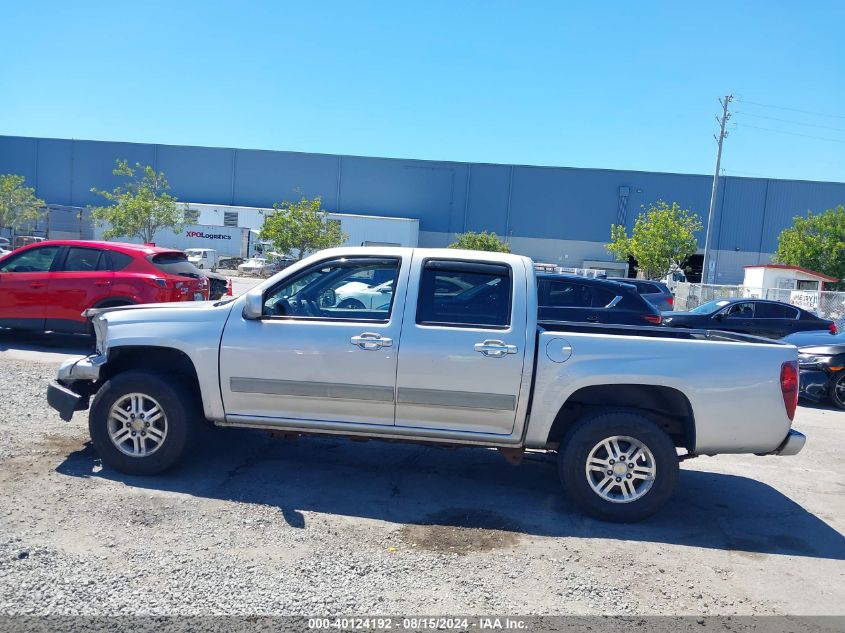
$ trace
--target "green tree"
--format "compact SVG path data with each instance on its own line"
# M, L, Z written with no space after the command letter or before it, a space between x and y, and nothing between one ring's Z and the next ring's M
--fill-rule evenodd
M841 204L818 214L808 212L807 217L798 216L794 217L792 226L785 229L779 234L777 250L774 259L778 263L807 268L841 280L845 280L845 207ZM845 288L845 281L829 285L838 289Z
M116 188L109 192L92 188L91 191L105 198L110 205L90 208L92 217L97 223L108 227L104 232L105 240L121 237L136 237L147 243L152 242L157 231L161 229L181 230L185 223L185 214L177 203L177 199L168 193L170 187L163 172L157 172L150 166L144 166L137 162L133 169L126 160L116 160L116 167L112 173L126 178L125 185Z
M479 233L470 231L463 233L457 235L455 241L448 248L510 253L511 251L509 245L504 242L493 232L484 231Z
M607 250L616 257L618 261L626 261L630 255L636 259L638 267L648 279L661 279L671 270L678 268L687 257L695 253L698 247L695 232L702 230L702 224L697 215L683 208L676 202L669 204L662 200L658 200L640 213L629 237L625 225L611 225L611 242L605 245Z
M287 201L274 204L275 211L266 218L260 235L262 240L269 241L275 250L300 260L309 252L334 247L340 245L348 238L341 230L339 221L329 219L326 211L322 208L321 197L318 196L312 199L302 198L298 201Z
M25 178L21 176L12 174L0 175L0 228L8 228L15 231L38 220L44 213L44 201L36 197L34 189L29 187L25 187Z

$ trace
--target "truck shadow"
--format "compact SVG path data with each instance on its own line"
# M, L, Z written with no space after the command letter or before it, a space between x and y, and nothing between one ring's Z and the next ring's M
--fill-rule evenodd
M167 491L213 499L276 506L290 527L308 529L308 512L360 517L413 526L439 526L490 529L537 536L619 539L738 551L754 554L775 554L845 560L845 536L767 484L741 476L682 470L677 494L659 514L639 524L609 524L586 518L570 505L560 491L553 460L526 460L519 468L508 465L494 450L444 449L423 446L374 442L362 443L330 438L303 438L293 442L273 439L260 432L222 429L207 433L189 457L173 471L154 477L131 477L101 466L91 445L68 455L56 470L67 476L101 478L144 489Z
M25 332L0 329L0 351L14 350L32 352L50 352L73 355L85 355L94 352L94 339L85 335L65 334L50 332Z

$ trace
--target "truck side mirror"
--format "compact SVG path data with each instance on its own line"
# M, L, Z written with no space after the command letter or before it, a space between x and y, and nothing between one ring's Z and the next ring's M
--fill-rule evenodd
M257 320L263 318L263 295L261 289L252 289L246 293L244 306L242 314L244 319L251 320Z

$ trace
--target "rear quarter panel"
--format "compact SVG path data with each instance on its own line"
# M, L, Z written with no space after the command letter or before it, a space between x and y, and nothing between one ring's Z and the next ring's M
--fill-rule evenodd
M528 447L544 447L556 415L569 397L581 388L595 385L636 384L664 386L676 389L685 394L690 403L695 421L695 453L760 453L775 450L783 440L792 424L786 413L780 386L780 370L783 362L797 359L797 348L788 345L694 340L686 340L560 332L541 332L538 343L538 355L532 411L525 442ZM572 354L565 362L554 362L548 357L547 348L568 344Z

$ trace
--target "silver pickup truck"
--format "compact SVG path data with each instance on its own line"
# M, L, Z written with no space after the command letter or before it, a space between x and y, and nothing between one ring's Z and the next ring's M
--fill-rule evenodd
M155 474L172 466L191 445L192 424L203 418L218 426L265 429L290 434L325 434L498 449L511 463L519 463L526 449L556 451L563 488L573 504L594 517L617 521L639 520L656 511L672 495L681 459L701 454L738 453L794 455L803 447L805 436L791 429L798 394L797 353L794 347L748 336L688 330L537 321L537 284L532 260L516 255L443 249L343 248L320 252L273 276L239 298L215 302L148 305L89 311L97 337L95 355L64 362L48 391L48 402L67 420L90 405L89 426L92 443L106 464L129 474Z

